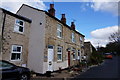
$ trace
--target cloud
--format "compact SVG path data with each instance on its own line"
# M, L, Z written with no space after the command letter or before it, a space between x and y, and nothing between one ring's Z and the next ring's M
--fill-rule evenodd
M90 41L92 45L96 48L99 46L105 47L106 45L109 41L108 39L100 39L92 38L90 39L85 39L85 43L86 42Z
M22 4L26 4L34 7L40 9L45 10L46 8L45 3L44 5L43 1L37 0L2 0L0 3L0 7L1 7L10 11L14 13L20 8L21 5L22 7Z
M91 4L91 8L95 9L94 10L94 11L98 11L107 12L111 13L115 15L118 15L118 2L93 2L93 4Z
M118 10L119 12L118 7L119 4L118 4L120 0L82 0L82 2L88 2L90 3L85 3L87 4L83 6L82 4L83 9L87 10L88 7L92 8L94 11L98 11L111 13L112 14L116 16L120 15L120 14L117 13L119 13Z
M118 26L110 26L112 27L108 27L100 29L99 29L92 31L91 30L91 34L92 38L90 39L86 39L85 42L88 41L89 41L96 47L97 47L99 43L99 46L104 46L105 48L105 46L109 41L109 37L112 33L117 32L118 32Z
M92 2L92 4L84 6L83 8L82 6L83 11L87 9L85 8L88 7L88 6L92 8L92 10L93 8L95 12L96 11L109 12L115 15L118 15L118 1L120 1L120 0L54 0L55 3L56 2ZM34 7L40 9L45 10L46 8L45 4L42 2L52 2L53 0L0 0L0 7L4 8L13 12L16 12L23 3Z
M100 29L95 30L91 32L91 36L98 39L108 39L109 36L113 33L118 31L118 26L111 26L113 27L108 27Z

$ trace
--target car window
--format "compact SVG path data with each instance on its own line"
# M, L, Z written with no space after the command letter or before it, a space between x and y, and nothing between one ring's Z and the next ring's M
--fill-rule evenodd
M13 67L13 65L6 62L4 62L0 61L0 69L8 69L12 67Z

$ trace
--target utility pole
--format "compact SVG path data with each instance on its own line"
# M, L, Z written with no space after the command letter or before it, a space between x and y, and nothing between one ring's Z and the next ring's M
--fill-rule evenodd
M98 41L98 49L97 50L99 54L100 48L100 43Z

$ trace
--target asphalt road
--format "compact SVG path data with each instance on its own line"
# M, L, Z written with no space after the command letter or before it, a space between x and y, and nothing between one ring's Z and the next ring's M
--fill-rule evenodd
M113 59L106 59L102 64L102 65L95 67L91 68L85 72L81 74L74 79L73 80L77 79L82 80L89 80L93 79L94 80L99 80L97 79L101 80L105 79L103 80L120 80L119 77L120 79L120 57L116 56L114 56Z

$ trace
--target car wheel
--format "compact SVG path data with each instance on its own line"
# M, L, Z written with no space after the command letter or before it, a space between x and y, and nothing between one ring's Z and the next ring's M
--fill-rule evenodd
M28 75L26 74L21 74L20 79L21 80L28 80Z

